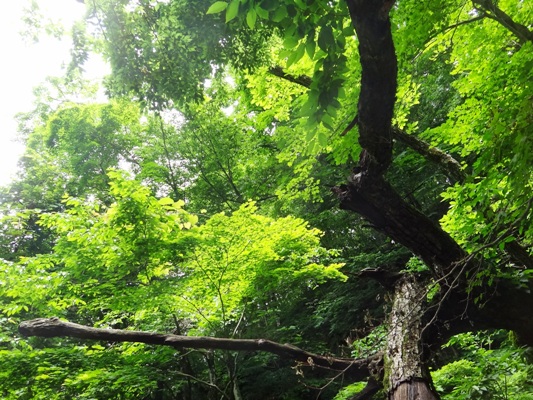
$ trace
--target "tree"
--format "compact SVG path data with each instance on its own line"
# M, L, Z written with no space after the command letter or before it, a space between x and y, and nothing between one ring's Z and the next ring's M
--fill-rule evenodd
M268 50L278 52L270 61L284 63L281 71L275 66L267 69L268 73L299 87L309 87L304 97L293 91L286 96L299 111L290 111L287 121L277 121L271 112L268 126L285 146L278 156L299 172L288 191L303 181L308 198L317 197L317 181L310 171L319 164L318 154L329 154L338 163L354 164L347 182L332 188L342 208L359 214L377 231L407 248L425 267L404 272L400 269L363 271L362 275L379 279L393 294L383 368L375 370L375 358L367 359L371 380L360 398L371 396L380 381L392 399L439 398L433 389L427 366L435 351L453 335L460 332L502 328L515 331L520 343L533 344L533 321L528 305L532 303L531 285L532 200L531 158L533 144L530 137L532 88L530 84L532 34L528 24L532 11L530 5L508 1L496 4L486 1L434 3L350 0L345 3L260 1L253 3L234 0L228 3L181 2L124 4L108 2L94 3L92 12L101 19L104 33L114 40L105 49L115 69L111 87L115 93L132 94L156 110L173 103L189 111L186 100L197 99L205 81L215 69L231 68L243 83L265 74ZM445 207L417 207L398 191L390 177L403 166L427 164L402 159L399 147L416 153L439 167L446 179L436 179L432 190L444 192ZM52 320L40 320L20 325L25 333L46 335L80 334L81 328ZM444 81L435 80L430 87L442 92L436 104L430 91L417 89L426 76L447 77ZM434 105L445 104L446 116L415 118ZM253 89L246 91L250 104L261 104L264 112L269 105L256 101ZM255 59L241 48L247 43L262 56ZM126 333L113 332L113 340L129 338ZM307 367L314 367L320 358L312 355ZM173 62L185 67L174 74ZM199 35L198 26L211 34Z

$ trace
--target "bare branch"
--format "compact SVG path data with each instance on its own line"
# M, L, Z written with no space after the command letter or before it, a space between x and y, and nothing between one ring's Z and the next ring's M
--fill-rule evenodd
M54 337L70 337L85 339L118 342L137 342L155 345L170 346L176 348L207 349L213 349L235 351L262 351L271 353L283 358L295 360L306 366L315 367L336 371L345 371L346 376L352 379L361 380L369 377L369 366L381 360L381 353L368 358L358 360L324 356L305 351L295 346L277 343L266 339L232 339L209 337L193 337L170 334L163 334L148 332L111 329L100 329L77 324L66 321L62 321L58 318L53 318L41 318L22 322L19 326L19 332L25 336Z

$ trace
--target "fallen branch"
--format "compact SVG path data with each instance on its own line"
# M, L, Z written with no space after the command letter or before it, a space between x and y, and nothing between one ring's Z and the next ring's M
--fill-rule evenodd
M266 339L228 339L224 338L183 336L171 334L163 334L148 332L111 329L104 329L94 328L65 321L55 318L41 318L22 322L19 326L19 332L25 336L54 337L69 337L116 342L137 342L155 345L162 345L177 348L206 349L213 349L235 351L262 351L272 353L284 358L291 359L303 363L299 365L336 371L345 371L345 376L355 380L365 380L369 375L369 368L381 360L381 353L365 359L355 359L331 357L319 355L305 351L295 346L277 343Z

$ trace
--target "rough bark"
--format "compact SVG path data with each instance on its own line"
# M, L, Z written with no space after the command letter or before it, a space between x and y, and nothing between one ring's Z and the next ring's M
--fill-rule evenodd
M372 176L363 169L360 173L352 175L350 184L333 189L339 198L341 208L359 213L369 221L375 229L387 235L395 241L405 246L422 259L427 265L433 269L436 276L441 276L449 272L455 263L463 259L466 255L453 239L429 218L414 208L401 197L382 176Z
M395 1L382 1L348 0L348 6L352 22L359 40L359 53L362 69L361 87L357 113L357 122L359 129L359 142L362 148L359 165L349 179L349 184L333 189L340 201L341 208L356 212L364 217L378 230L410 249L429 265L436 276L442 276L457 262L465 257L463 250L443 231L428 218L408 204L383 177L392 160L392 119L397 83L397 64L390 26L389 12ZM422 334L421 329L422 306L418 291L412 292L414 281L403 278L398 284L391 320L386 357L386 372L390 397L395 400L430 399L437 398L430 389L430 378L424 369L421 347Z
M94 328L65 321L62 321L58 318L40 318L22 322L19 326L19 332L25 336L56 337L73 337L81 339L98 340L113 342L137 342L156 345L170 346L176 348L205 349L212 349L236 351L262 351L272 353L284 358L291 359L299 362L301 366L305 366L343 372L348 377L355 380L362 380L369 376L369 368L373 368L376 362L382 359L380 354L364 359L356 360L352 359L323 356L305 351L295 346L277 343L266 339L230 339L210 337L193 337L170 334L162 334L149 332Z
M382 176L392 160L392 118L396 92L397 78L397 64L392 37L389 16L389 12L394 2L386 0L376 1L352 0L347 2L351 18L359 40L359 52L362 69L361 87L358 108L359 143L363 149L359 162L359 167L350 178L350 183L334 189L340 200L341 208L357 212L371 222L375 228L408 248L425 261L438 276L447 272L453 263L463 259L465 254L455 241L427 217L408 204L391 186Z
M372 175L378 175L384 172L390 164L392 159L392 146L391 127L397 84L397 63L391 31L389 12L395 1L384 1L348 0L347 4L352 22L359 40L359 55L362 68L360 94L357 111L359 131L359 143L363 149L360 166Z
M391 126L396 84L396 61L388 18L388 12L393 3L385 0L370 2L362 0L352 0L347 3L358 38L362 69L361 92L358 105L359 142L363 148L358 166L349 179L349 183L333 189L340 201L341 208L357 212L370 222L374 228L401 244L423 260L432 270L442 289L443 301L453 306L454 316L439 306L435 321L441 321L443 325L464 329L465 321L485 327L515 329L527 344L533 343L533 325L531 312L523 307L532 298L527 288L521 288L512 282L503 281L492 287L480 287L475 289L480 292L486 291L482 304L474 304L466 278L467 274L474 276L477 270L485 268L483 261L471 257L439 226L404 200L383 177L392 156L390 140L394 131ZM433 159L446 167L449 172L460 181L464 179L457 162L435 152ZM507 249L515 260L519 259L526 265L531 265L531 257L522 249L514 249L514 244ZM410 143L429 157L426 146ZM508 308L515 305L513 311Z
M431 388L431 377L424 361L422 338L422 331L423 327L422 320L425 302L426 287L418 282L413 275L406 275L397 283L389 323L389 330L387 340L387 348L385 354L385 374L387 380L389 399L394 400L425 399L431 400L439 398Z

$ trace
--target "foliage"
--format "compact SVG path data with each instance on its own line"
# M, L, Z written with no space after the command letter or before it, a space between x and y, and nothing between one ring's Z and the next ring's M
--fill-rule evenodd
M173 352L167 349L148 351L142 346L123 346L119 349L105 349L100 345L79 346L53 347L48 349L2 350L0 356L6 367L2 373L2 390L4 399L67 399L72 397L87 399L137 398L148 393L156 393L160 382L165 382L168 378L161 380L164 375L170 377L164 367L169 367L174 361ZM179 384L173 383L174 389L179 388ZM25 371L24 375L19 374L21 370Z
M320 231L306 227L308 223L293 217L274 219L257 214L257 207L250 201L230 215L217 214L198 226L198 217L183 210L183 201L176 202L169 198L156 198L137 181L126 179L121 172L110 172L110 196L114 202L107 206L93 199L82 200L66 197L64 201L67 208L65 212L41 214L39 224L53 230L56 236L53 253L24 258L16 263L4 261L2 265L1 310L10 319L3 322L12 327L12 321L37 315L58 315L93 325L164 331L170 329L172 318L179 322L178 328L189 334L196 334L246 337L249 325L267 321L270 325L283 308L290 307L298 292L312 290L327 280L345 278L338 270L343 265L330 262L336 253L320 247ZM154 390L157 379L141 367L151 357L142 346L129 345L107 348L99 347L79 348L57 353L52 350L34 350L25 344L15 355L10 352L3 352L3 362L8 363L16 370L18 361L33 356L43 359L36 370L28 375L34 384L22 389L7 383L3 390L14 395L28 396L28 390L38 392L37 398L53 398L53 387L63 385L87 397L102 398L103 394L94 394L103 386L127 398L136 398L139 393ZM153 356L161 369L164 355L169 355L167 350L157 350ZM74 376L70 370L73 358L85 360ZM126 363L107 365L109 357L117 357ZM130 378L137 383L119 389Z
M443 221L443 226L451 232L459 241L470 249L474 249L481 244L493 241L510 227L510 231L498 240L505 241L511 236L525 239L528 244L531 239L531 224L526 222L530 217L531 209L529 205L532 186L531 156L533 148L529 133L531 129L531 105L532 87L525 82L530 80L531 65L529 61L532 43L518 44L512 33L496 22L489 19L484 19L466 28L459 28L466 45L451 47L449 63L454 66L450 73L455 77L453 87L462 98L462 102L450 113L447 122L427 132L438 144L444 143L452 151L458 154L471 171L472 176L466 183L449 188L443 197L451 203L450 211ZM519 21L531 14L533 9L524 5L516 16ZM447 31L436 38L437 43L445 43L451 33ZM470 16L465 9L457 13L457 19L466 19ZM511 2L499 5L513 10L516 5ZM491 54L492 56L481 60L476 54Z
M501 343L494 343L494 339L502 334L498 333L461 334L452 338L445 347L454 347L464 353L461 359L445 365L432 373L436 389L443 394L442 399L462 399L466 398L477 399L533 399L533 391L531 387L531 379L532 367L527 362L527 349L517 347L508 339Z
M161 110L170 104L184 104L201 99L204 80L211 76L213 66L230 59L236 65L243 68L252 67L262 58L263 49L268 42L269 32L258 30L252 31L243 25L227 29L223 21L218 21L206 14L210 1L134 2L121 1L117 2L105 0L91 3L88 14L105 26L105 30L101 36L95 38L97 48L102 49L105 56L109 61L114 71L107 83L109 91L114 94L132 94L151 107ZM218 40L224 35L226 40Z
M351 384L346 386L339 391L337 395L332 399L334 400L347 400L351 398L358 393L365 387L365 383L363 382L359 382L357 383Z

